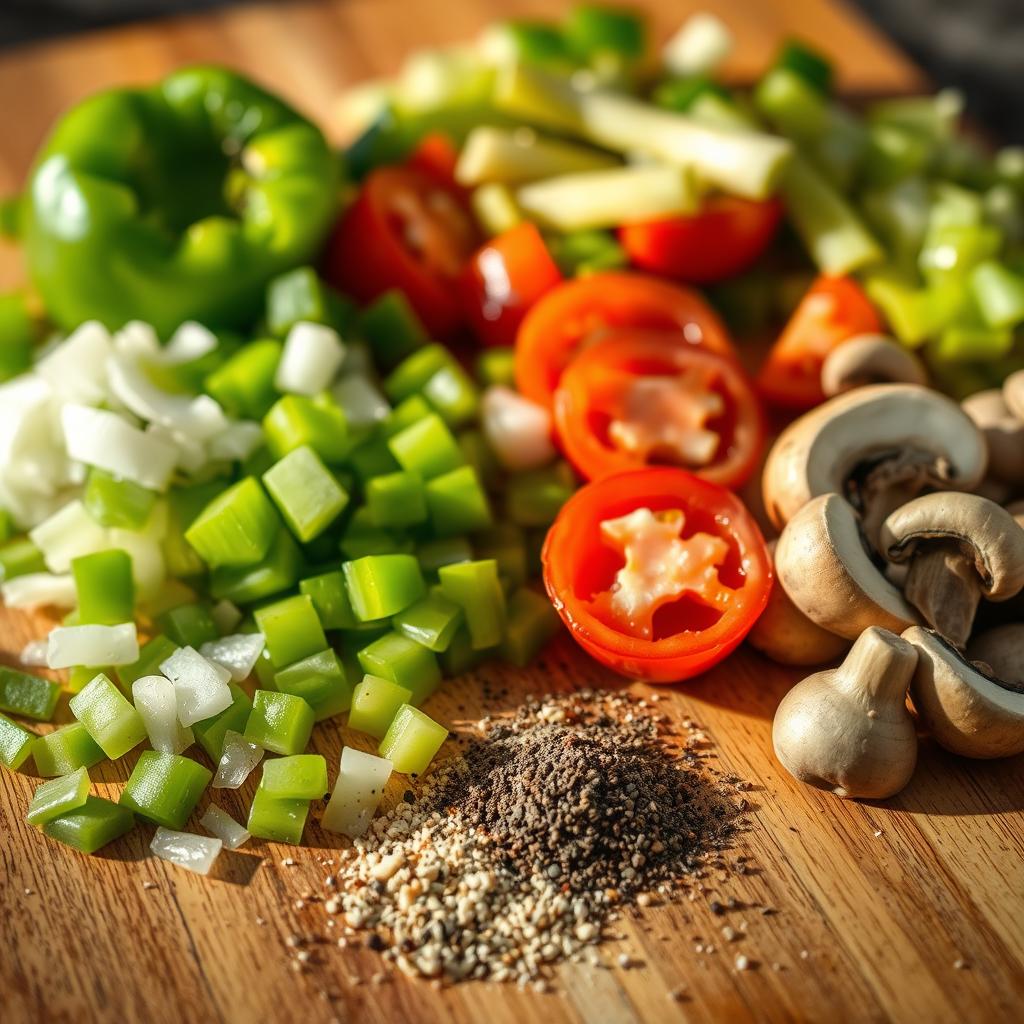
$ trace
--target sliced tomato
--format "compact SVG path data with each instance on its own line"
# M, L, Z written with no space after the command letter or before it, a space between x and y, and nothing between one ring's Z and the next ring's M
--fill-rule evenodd
M671 682L689 678L716 665L739 645L766 605L772 584L771 562L759 527L738 497L722 487L676 468L649 468L614 475L585 485L562 508L547 536L542 555L546 590L576 641L598 661L624 675L654 682Z
M699 212L692 215L626 224L619 228L619 240L635 267L688 283L712 284L734 276L754 264L771 242L781 221L782 204L776 199L757 201L731 196L712 196L705 200Z
M406 161L406 166L430 175L446 186L458 192L462 191L455 181L455 170L458 159L458 149L448 135L435 131L423 137Z
M510 346L514 343L519 326L530 308L545 294L562 282L563 278L536 226L529 223L522 223L485 243L471 258L460 279L460 292L464 314L480 344L487 346Z
M717 315L696 292L659 279L631 273L606 272L568 281L551 291L528 312L516 337L515 372L518 391L533 400L549 408L561 375L581 346L592 342L610 329L628 327L673 332L682 345L701 346L734 358L736 354L726 328Z
M554 398L554 420L561 448L580 474L591 480L650 464L678 465L725 487L738 488L751 476L759 460L766 430L758 398L738 362L709 350L680 345L674 335L625 329L612 332L580 353L563 374Z
M474 223L461 197L432 174L406 166L379 167L367 176L357 197L339 221L327 245L324 274L329 282L365 303L394 287L403 291L429 332L436 337L449 337L462 321L455 285L467 259L479 243Z
M806 409L825 401L820 379L824 358L842 343L860 334L880 332L883 324L873 305L858 284L852 278L820 276L812 285L802 299L763 363L757 378L757 388L770 403L793 409Z

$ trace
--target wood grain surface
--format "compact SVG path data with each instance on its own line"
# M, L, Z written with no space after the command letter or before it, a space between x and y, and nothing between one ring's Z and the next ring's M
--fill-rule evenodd
M144 825L90 859L48 841L22 820L36 778L0 771L0 1022L26 1022L331 1022L466 1021L511 1022L756 1021L1020 1021L1024 1009L1024 758L994 764L957 760L924 741L914 782L897 799L878 804L846 803L793 783L771 757L770 726L774 707L799 674L778 669L744 649L706 677L685 686L661 689L671 716L699 721L707 733L709 762L751 781L749 827L726 860L750 857L745 873L709 874L695 900L644 911L615 925L620 940L606 947L604 967L563 966L551 995L476 983L443 990L397 976L375 986L380 959L368 950L318 945L310 969L295 973L284 939L294 933L327 933L321 904L296 905L304 890L319 891L339 841L311 824L303 850L256 842L220 858L214 878L201 879L146 856L152 830ZM199 19L153 24L0 54L0 193L18 185L53 116L97 86L152 80L181 63L214 60L234 64L279 89L336 133L333 113L338 89L359 79L393 71L408 49L470 37L500 12L550 12L553 5L502 0L446 0L434 3L352 0L346 3L253 6ZM844 88L854 92L910 91L923 83L911 65L845 9L819 0L720 0L715 6L739 37L729 72L740 80L756 74L784 34L799 33L835 55ZM487 711L514 706L523 694L584 685L620 685L561 638L529 673L489 666L487 678L507 684L507 698ZM452 727L481 715L480 676L449 683L430 703L429 712ZM3 612L0 645L10 662L46 621ZM93 771L101 793L116 796L135 759L131 756ZM314 748L336 762L345 732L330 722L317 728ZM699 1L654 4L658 30L665 32ZM243 821L252 788L217 799ZM17 262L8 251L0 262L0 279L17 280ZM708 903L731 895L739 906L715 917ZM727 924L743 937L728 943L721 931ZM627 970L615 963L623 950L635 961ZM752 969L737 971L736 955L748 956Z

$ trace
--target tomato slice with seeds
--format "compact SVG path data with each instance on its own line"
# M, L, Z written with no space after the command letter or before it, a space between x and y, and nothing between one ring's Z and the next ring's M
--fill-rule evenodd
M464 266L479 241L475 224L460 195L445 185L439 176L410 166L385 166L372 171L366 178L356 198L338 222L327 245L324 274L329 282L365 304L392 288L402 290L431 335L441 338L449 337L462 322L455 284Z
M516 338L515 371L517 388L523 395L550 408L561 375L579 350L612 329L627 327L672 332L682 346L703 347L735 358L736 353L725 327L717 315L696 292L659 279L631 273L604 272L568 281L551 290L533 306L523 321Z
M759 400L738 362L706 349L680 345L675 335L619 329L582 351L563 374L554 399L554 421L561 448L580 474L590 480L650 464L679 465L710 481L732 488L740 487L756 469L764 443L765 427Z
M657 682L675 682L695 676L723 660L739 645L765 607L773 581L770 558L758 525L739 498L724 488L677 468L650 468L613 475L583 486L562 508L548 534L542 554L545 584L552 602L577 642L599 662L626 676Z

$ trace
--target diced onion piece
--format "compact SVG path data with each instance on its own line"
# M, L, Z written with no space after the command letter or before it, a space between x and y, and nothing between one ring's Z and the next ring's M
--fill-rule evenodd
M112 352L111 337L106 328L97 321L89 321L79 326L67 339L53 348L35 367L36 372L65 400L71 399L89 404L102 402L108 395L107 376L107 362Z
M200 820L200 824L221 841L224 847L230 850L234 850L245 844L251 838L251 834L228 813L216 805L210 804Z
M163 676L154 675L141 677L132 683L132 701L143 720L152 748L162 753L179 754L194 742L192 730L184 727L178 722L175 685Z
M734 40L727 26L716 15L706 12L699 12L688 18L664 46L661 57L666 70L674 76L683 77L705 75L713 71L731 52Z
M159 826L149 847L156 856L200 875L208 875L223 846L222 839L204 837L189 833L176 831Z
M236 789L240 788L265 755L263 748L234 730L225 731L222 751L216 774L212 782L213 788Z
M23 648L19 656L19 661L22 665L32 667L45 667L47 663L48 640L33 640L28 642Z
M211 616L218 631L222 636L231 632L242 620L243 616L241 610L233 603L226 599L221 599L211 608Z
M481 409L482 426L488 441L501 462L510 470L519 471L540 467L552 461L557 454L551 439L552 421L548 410L506 387L492 385L483 395Z
M183 726L189 726L207 719L226 709L232 702L232 696L228 684L231 672L205 659L193 647L187 646L176 650L170 657L160 664L160 671L175 685L178 719Z
M225 459L233 461L243 461L253 454L263 441L263 429L259 423L248 421L231 422L208 442L207 453L210 459Z
M77 593L73 577L69 574L34 573L17 577L0 585L3 601L7 607L29 609L47 606L62 608L74 608L77 603Z
M370 378L359 374L346 374L339 379L332 389L332 395L343 411L349 424L355 427L371 426L386 419L391 409L390 404Z
M195 475L205 467L209 460L205 443L176 430L171 429L159 423L149 423L145 429L146 436L155 438L172 447L176 453L176 466L189 475Z
M94 624L56 628L49 633L47 660L48 667L56 669L77 666L114 666L134 663L139 657L139 647L135 623L130 622L111 626Z
M61 419L67 451L70 457L133 481L149 489L161 491L166 489L178 458L178 453L174 446L133 426L117 413L71 404L62 409Z
M236 682L246 679L252 672L265 646L265 639L262 633L229 635L203 644L200 649L200 653L203 657L229 671L231 679Z
M342 751L339 776L321 822L323 828L355 839L365 833L381 799L385 785L391 775L392 761L366 753L355 748L345 747Z
M282 355L275 376L275 387L280 391L312 396L324 390L331 384L345 357L345 348L336 331L323 325L304 322L299 322L292 327L286 339Z
M178 365L199 359L216 349L218 343L216 337L208 328L194 321L186 321L180 325L162 349L158 353L154 360L164 365Z
M160 341L155 328L151 325L142 321L134 320L125 324L123 328L113 335L113 348L115 353L153 360L157 358L161 349Z
M105 549L110 546L105 532L88 513L80 500L73 500L29 532L29 538L42 552L46 566L54 573L68 573L73 558Z

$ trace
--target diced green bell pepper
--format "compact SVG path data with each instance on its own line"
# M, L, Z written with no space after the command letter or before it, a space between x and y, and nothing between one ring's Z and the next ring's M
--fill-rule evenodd
M439 579L443 594L463 609L474 649L485 649L497 645L503 639L507 617L506 599L498 574L498 563L491 558L477 561L442 567L439 571Z
M322 799L329 789L325 757L318 754L301 754L264 760L260 789L275 799L312 801Z
M440 566L473 560L473 549L468 539L463 536L453 536L440 538L422 543L416 549L416 556L424 573L436 573Z
M392 368L417 349L427 344L430 339L403 292L393 290L384 293L362 312L359 322L360 331L370 344L378 363L386 369Z
M418 348L406 357L391 373L384 382L385 393L392 403L396 405L413 396L420 394L427 381L439 370L450 363L452 357L448 350L438 342Z
M27 538L17 538L0 546L0 581L13 579L19 576L46 571L46 566L42 553L34 543Z
M118 478L104 470L94 467L89 470L88 478L82 501L91 517L101 526L139 531L146 525L156 501L157 494L130 480Z
M344 668L336 653L329 648L302 659L275 672L272 685L280 692L300 697L313 709L315 720L321 721L348 710L351 702L352 688L347 679Z
M303 395L289 394L277 400L264 417L263 426L269 450L275 459L280 459L291 451L307 444L329 465L335 465L345 460L352 446L346 418L343 411L329 395L322 395L312 398Z
M311 447L304 445L290 451L262 475L263 483L290 529L301 542L309 542L325 531L338 517L348 504L349 496Z
M148 675L159 674L159 666L178 649L178 645L164 635L158 635L141 647L139 660L131 664L119 666L115 669L120 687L127 692L131 692L131 685L138 679Z
M440 652L447 649L463 620L462 608L440 594L431 593L392 617L392 625L396 631L435 652Z
M104 675L100 674L70 700L69 707L74 715L85 727L92 738L110 759L117 759L146 739L147 733L141 716L115 685Z
M205 602L196 602L177 606L158 616L158 622L164 634L175 644L182 647L189 646L197 650L205 643L215 640L219 635L209 604Z
M775 66L793 71L823 93L829 93L832 87L833 71L831 63L821 53L799 40L789 39L784 43L776 60Z
M327 644L325 635L311 598L305 594L297 594L256 610L254 614L257 629L265 635L266 648L275 667L283 667L326 648Z
M40 721L52 721L60 693L59 685L49 680L15 670L5 666L0 666L0 711Z
M418 472L424 479L429 480L463 465L463 458L457 442L448 427L438 415L430 414L388 439L388 446L392 454L403 469Z
M398 528L412 526L425 521L428 514L423 479L417 472L399 471L374 477L367 482L365 488L365 499L369 517L377 525L383 528Z
M14 772L25 762L32 750L37 737L31 732L25 729L4 715L0 714L0 763Z
M436 655L427 648L399 633L391 631L374 640L358 652L359 664L365 673L388 679L410 690L412 694L411 703L418 705L427 699L440 683L441 675Z
M460 466L428 480L425 490L432 528L438 537L451 536L483 529L492 524L492 514L487 497L476 470L471 466Z
M299 584L300 592L310 597L324 630L347 629L354 628L358 623L349 599L343 573L339 570L336 570L301 580Z
M44 834L82 853L90 854L130 831L134 825L134 816L129 808L99 797L89 796L83 805L48 822L43 827Z
M246 605L272 596L293 586L298 579L302 563L301 553L289 530L281 526L264 559L257 565L242 567L224 567L214 570L210 578L210 591L213 598L230 600L237 604Z
M579 276L622 268L628 265L629 259L625 251L610 232L596 229L580 230L563 235L554 236L549 242L552 255L559 268L566 277ZM506 382L506 387L514 385Z
M270 282L267 291L266 323L271 333L283 339L298 322L322 324L342 332L349 326L353 318L352 304L328 286L309 265L288 271Z
M421 570L415 557L408 554L381 554L344 562L342 567L352 607L358 619L363 622L387 618L403 610L423 596L426 589Z
M390 680L367 674L354 689L348 723L349 728L366 733L378 739L382 739L401 706L412 702L412 694L409 689Z
M570 11L564 23L563 31L569 50L578 58L599 68L609 61L614 61L616 66L627 65L643 57L646 47L646 22L642 16L630 8L581 3Z
M146 820L170 829L181 830L185 824L212 778L212 772L201 764L180 755L148 750L142 753L125 786L119 802Z
M279 526L279 519L273 505L257 479L247 477L225 490L206 506L185 532L185 538L211 568L250 566L260 562L267 554Z
M499 655L506 661L519 667L526 667L559 630L560 620L550 601L544 596L528 588L520 588L508 598L506 630L499 647Z
M378 755L392 762L393 770L399 774L422 775L448 736L448 730L417 708L408 703L400 707L379 745Z
M89 794L90 782L88 771L84 766L71 773L41 784L36 789L32 796L25 819L32 825L43 825L64 814L83 806L86 802Z
M73 558L71 564L78 600L79 623L113 625L133 620L134 590L131 558L125 550L111 549Z
M1005 328L1015 326L1024 320L1024 275L1016 273L1004 264L996 260L990 260L977 265L970 276L970 287L982 317L990 328Z
M571 469L564 463L557 463L553 466L512 476L509 480L505 500L505 511L509 521L525 527L546 526L552 524L560 509L576 490L576 483Z
M263 338L251 342L240 349L205 378L204 390L219 402L232 416L250 419L263 419L279 396L273 382L283 350L282 342L271 338Z
M475 365L475 373L482 387L499 386L515 388L515 348L508 346L497 346L487 348L478 355Z
M37 325L27 306L26 297L19 293L0 294L0 382L13 378L28 370L31 366L33 349L38 334ZM0 239L5 234L0 230Z
M225 735L229 731L243 733L252 709L252 702L244 690L233 682L229 686L233 701L225 710L210 718L193 724L191 728L196 740L213 762L218 762L223 752Z
M253 697L252 709L244 730L246 738L275 753L289 755L301 753L308 744L314 724L314 711L305 700L290 694L260 690L256 690Z
M38 772L43 778L70 774L81 767L89 768L99 763L106 756L82 723L76 721L34 739L31 752Z
M234 73L218 67L192 67L178 71L153 86L99 92L71 109L56 125L36 161L22 205L22 237L29 271L51 317L66 329L95 318L113 330L136 318L150 323L165 337L187 319L218 326L248 325L268 281L283 270L308 261L317 251L332 221L337 201L338 164L319 130L276 97Z
M276 798L263 789L258 787L254 795L246 828L255 837L297 845L301 844L302 836L309 808L309 801L305 800Z

